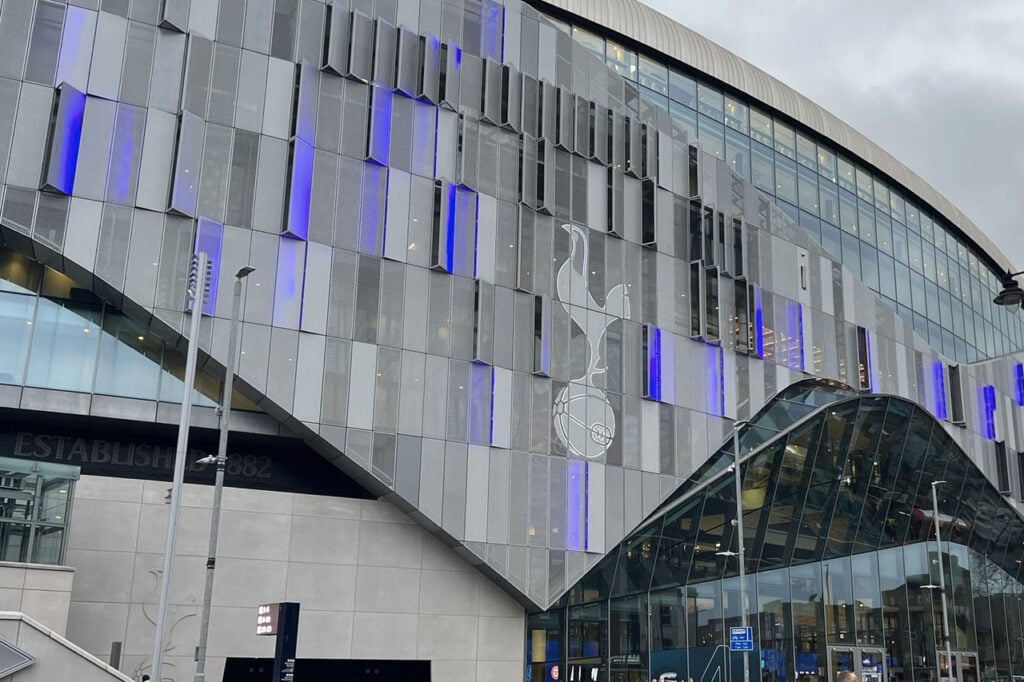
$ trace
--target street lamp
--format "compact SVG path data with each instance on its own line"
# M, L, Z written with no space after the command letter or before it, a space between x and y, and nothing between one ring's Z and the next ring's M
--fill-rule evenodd
M237 353L242 284L242 280L254 271L253 267L246 265L236 272L234 285L228 348L221 405L218 410L219 420L219 435L217 455L204 457L198 461L205 464L216 464L216 471L204 597L196 655L195 682L204 682L206 655L213 590L221 506L229 430L229 424Z
M1024 291L1014 278L1017 276L1024 274L1024 271L1013 273L1007 272L1001 277L1003 288L992 301L999 306L1015 307L1024 304Z
M170 505L170 511L165 546L158 611L155 627L154 649L152 661L152 679L161 682L164 635L166 624L170 589L185 467L196 369L196 358L203 305L208 294L210 261L206 252L200 252L194 262L194 271L190 274L187 292L192 301L190 334L187 340L186 361L179 421Z
M939 571L939 583L938 588L940 593L943 618L943 634L947 665L952 678L952 664L950 634L948 610L941 544L939 514L937 496L937 487L946 482L942 480L931 481L931 487L933 507L933 519L936 538L937 555ZM925 589L934 589L935 585L924 585ZM941 680L941 664L936 667Z
M740 462L740 451L739 434L741 429L750 423L744 420L736 420L733 424L733 439L734 457L733 470L735 486L736 507L734 524L737 537L737 552L718 552L724 556L738 556L738 564L740 587L740 598L741 624L744 628L748 627L745 555L742 490L742 480ZM750 678L748 652L743 651L743 682L749 682Z

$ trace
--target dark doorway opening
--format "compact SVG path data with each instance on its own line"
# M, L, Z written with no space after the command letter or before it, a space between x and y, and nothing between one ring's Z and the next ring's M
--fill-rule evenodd
M318 659L296 659L294 682L431 682L430 661ZM222 682L272 682L273 658L240 658L228 657Z

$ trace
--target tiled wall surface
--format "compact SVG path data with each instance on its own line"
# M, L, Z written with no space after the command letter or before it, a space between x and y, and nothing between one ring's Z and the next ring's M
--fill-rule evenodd
M302 658L373 658L430 660L434 679L517 680L521 675L524 609L476 569L386 501L344 499L227 488L225 492L211 621L207 678L219 681L226 656L273 657L274 638L255 635L256 605L281 601L300 602L298 656ZM112 641L124 642L122 671L137 679L150 663L162 557L168 512L166 483L84 476L78 484L66 563L76 567L67 628L68 638L97 657L107 661ZM205 575L213 488L189 485L185 487L170 605L165 675L178 680L191 679Z
M3 0L0 4L0 223L6 244L66 272L173 343L186 327L184 292L189 263L199 243L212 256L218 286L198 341L217 363L225 360L232 274L247 263L239 387L262 408L441 537L461 545L524 602L546 608L690 473L727 437L732 419L746 417L779 389L810 373L905 396L936 412L950 400L949 361L941 357L788 217L716 158L688 145L685 132L639 99L638 89L517 0L339 0L327 6L319 0L82 0L74 2ZM1021 449L1012 359L961 368L965 427L948 427L992 478L996 477L994 439ZM99 593L146 589L161 537L108 526L68 558L81 568L99 551L123 552L132 580L97 586ZM321 561L341 561L352 548L343 543L302 547L306 515L267 517L266 522ZM78 519L109 518L135 502L84 501ZM121 607L129 633L143 627L145 599ZM74 619L107 617L82 602L72 610L72 632L90 635ZM152 554L143 567L128 547L136 536ZM354 651L373 627L352 627ZM256 521L239 510L238 533ZM995 401L982 401L983 386L995 386ZM225 619L244 617L224 604Z

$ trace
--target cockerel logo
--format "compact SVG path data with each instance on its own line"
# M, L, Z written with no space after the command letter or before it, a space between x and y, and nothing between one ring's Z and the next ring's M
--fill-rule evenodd
M558 394L553 407L554 426L558 438L572 454L587 459L594 459L603 455L614 440L616 425L614 412L605 392L595 384L595 378L607 372L606 362L602 354L607 327L616 319L629 319L630 305L626 286L620 283L608 291L603 307L596 302L589 289L589 236L582 227L563 223L562 228L569 232L572 244L569 258L561 265L556 278L556 290L561 303L575 325L582 330L587 342L587 355L585 373L574 379Z

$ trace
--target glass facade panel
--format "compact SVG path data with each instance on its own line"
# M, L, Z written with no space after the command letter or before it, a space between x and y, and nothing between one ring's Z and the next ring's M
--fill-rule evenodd
M903 398L831 394L835 402L816 408L823 384L804 381L775 398L739 438L744 458L741 469L748 593L756 659L763 681L822 682L843 669L862 672L865 680L935 681L944 628L938 571L944 572L958 682L981 679L1009 679L1020 667L1022 586L1017 577L1024 554L1024 523L930 415ZM596 662L604 653L601 637L609 637L607 680L684 679L740 680L742 655L728 650L727 630L742 623L731 520L737 507L730 453L724 448L611 554L618 568L606 558L579 585L593 585L595 580L632 593L607 598L608 588L589 588L589 595L602 595L596 603L553 610L567 623L569 659ZM943 551L937 553L932 531L931 482L940 478L965 484L947 484L938 498ZM763 432L758 441L750 439L756 428Z

